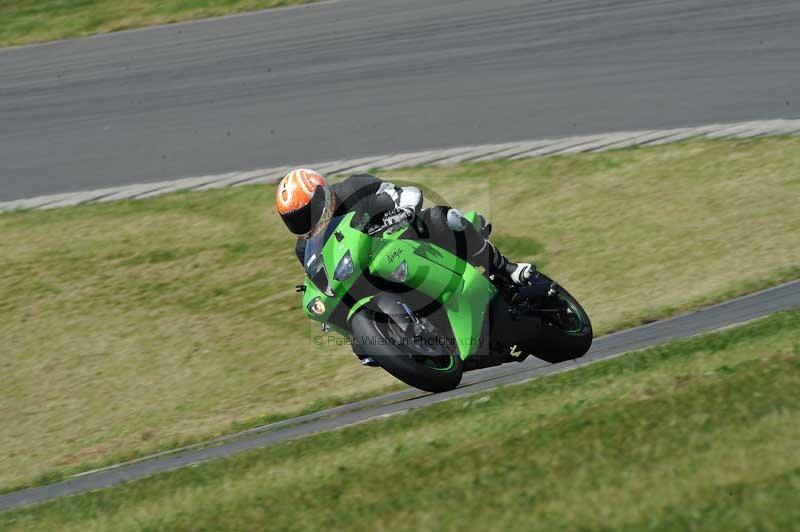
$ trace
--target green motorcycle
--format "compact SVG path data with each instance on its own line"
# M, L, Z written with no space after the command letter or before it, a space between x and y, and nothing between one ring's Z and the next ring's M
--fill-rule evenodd
M545 275L537 272L528 286L516 287L493 279L458 256L428 241L416 238L415 228L402 220L389 219L374 227L360 227L352 213L332 219L324 229L307 241L305 252L305 282L297 288L303 295L302 305L308 317L321 323L323 331L333 330L343 335L359 358L371 360L401 381L425 391L442 392L456 388L466 371L522 360L531 355L552 363L581 357L589 350L593 336L591 323L584 309L567 291ZM480 231L485 231L483 218L473 211L463 216Z

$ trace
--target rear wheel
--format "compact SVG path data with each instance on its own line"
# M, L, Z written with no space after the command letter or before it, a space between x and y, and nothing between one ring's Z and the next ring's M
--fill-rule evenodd
M354 316L351 323L355 341L359 346L359 350L373 358L380 366L395 377L409 385L422 390L437 393L446 391L456 388L460 382L463 371L462 362L458 354L437 335L423 333L416 335L412 332L413 326L396 321L394 317L367 311L360 311Z

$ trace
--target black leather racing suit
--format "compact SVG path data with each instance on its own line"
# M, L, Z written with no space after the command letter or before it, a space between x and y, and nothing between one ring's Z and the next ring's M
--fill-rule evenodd
M392 210L401 209L407 210L414 213L413 227L416 229L418 238L426 239L463 258L475 266L480 266L491 272L503 271L508 263L507 259L485 238L470 224L448 206L437 206L422 210L423 197L421 191L415 187L400 187L371 175L363 173L352 175L343 181L330 185L335 198L335 210L332 216L341 216L355 211L355 220L364 226L370 226L381 222L383 215ZM303 265L306 240L301 238L297 240L296 255ZM450 223L447 219L450 211Z

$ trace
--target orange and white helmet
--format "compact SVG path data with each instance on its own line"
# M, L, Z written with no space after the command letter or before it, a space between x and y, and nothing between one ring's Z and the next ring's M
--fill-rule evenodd
M297 235L307 237L317 232L326 225L333 215L334 205L334 197L330 188L324 177L316 171L302 168L289 172L279 183L276 193L276 202L278 211L290 231Z

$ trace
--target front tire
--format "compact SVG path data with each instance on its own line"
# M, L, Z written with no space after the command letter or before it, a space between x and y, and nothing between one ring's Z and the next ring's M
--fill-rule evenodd
M541 331L536 343L535 356L547 362L556 363L579 358L586 354L591 346L593 338L593 329L587 313L574 297L561 286L557 286L557 297L564 302L569 310L570 321L564 320L559 316L553 316L552 320L543 319ZM543 276L547 281L552 282L549 278Z
M359 350L373 358L383 369L406 384L428 392L439 393L455 389L461 381L463 370L462 362L459 356L441 343L434 342L433 346L424 350L416 349L413 341L409 342L410 338L400 333L392 317L364 310L355 314L351 321L354 338Z

